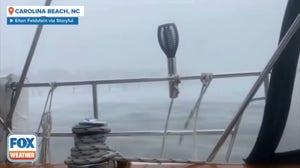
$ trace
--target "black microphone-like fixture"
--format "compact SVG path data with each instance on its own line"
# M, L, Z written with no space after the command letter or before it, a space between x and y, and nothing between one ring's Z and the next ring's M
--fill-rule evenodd
M174 23L170 23L168 24L164 24L159 26L158 29L158 40L161 48L166 55L168 60L168 70L169 76L174 76L177 74L176 69L176 61L175 57L178 46L179 41L178 32L175 24ZM175 83L170 81L169 83L170 89L170 98L176 98L178 95L178 91L175 85L177 84ZM174 88L175 89L177 90L175 92Z

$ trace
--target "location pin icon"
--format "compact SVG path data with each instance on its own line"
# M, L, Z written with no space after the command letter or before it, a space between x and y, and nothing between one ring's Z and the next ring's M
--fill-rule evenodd
M14 12L14 8L13 7L9 7L8 10L8 11L10 14L11 16Z

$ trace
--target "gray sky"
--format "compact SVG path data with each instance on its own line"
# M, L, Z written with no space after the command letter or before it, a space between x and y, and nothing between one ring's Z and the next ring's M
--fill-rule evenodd
M245 1L235 0L171 0L164 1L156 0L145 0L113 1L86 0L82 1L78 0L74 2L53 0L53 5L85 5L85 16L80 19L80 26L45 26L32 63L31 72L35 72L42 69L63 69L68 71L101 70L109 70L116 71L120 69L144 72L140 69L162 71L166 72L166 59L158 44L156 34L158 25L169 22L173 22L177 24L179 30L180 42L177 56L179 73L199 73L204 71L223 72L261 70L275 49L277 41L286 1L260 0ZM10 67L20 72L28 52L36 26L9 26L2 24L1 35L1 70ZM5 10L7 5L35 5L34 1L4 0L1 4L1 21L5 23Z
M238 0L130 0L123 1L119 0L83 0L69 1L53 0L52 5L85 5L85 16L80 18L80 26L44 26L42 34L32 62L28 76L32 81L63 80L76 80L121 77L134 77L165 76L167 72L166 58L159 46L156 35L158 25L174 21L178 27L180 39L177 55L177 68L180 75L197 75L203 72L224 73L255 71L260 71L270 58L276 48L282 19L287 1L261 0L242 1ZM1 73L13 72L20 73L27 55L36 26L8 26L2 23L1 28ZM6 23L6 5L42 5L44 1L1 0L1 22ZM243 82L248 86L236 88L247 89L254 79Z

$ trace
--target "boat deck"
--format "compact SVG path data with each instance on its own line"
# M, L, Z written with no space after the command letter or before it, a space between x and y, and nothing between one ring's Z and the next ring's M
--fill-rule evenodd
M121 168L300 168L300 165L253 165L233 164L204 164L200 165L182 164L150 164L145 163L141 164L132 164L118 167ZM17 163L11 164L0 164L0 168L67 168L67 165L63 164L39 164L21 163Z

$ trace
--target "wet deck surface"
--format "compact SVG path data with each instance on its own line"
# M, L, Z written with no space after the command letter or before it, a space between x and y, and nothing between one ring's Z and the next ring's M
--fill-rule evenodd
M271 165L264 166L258 165L252 165L232 164L208 164L200 165L180 164L161 164L163 165L155 164L131 164L127 165L118 167L121 168L300 168L300 165L275 165L277 166ZM19 163L15 164L0 164L0 168L67 168L67 165L63 164L43 164L45 165L39 164L22 163Z

